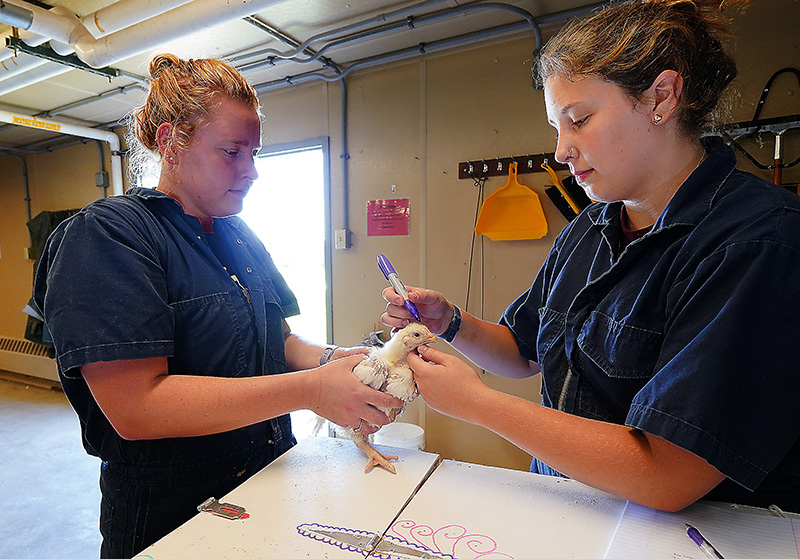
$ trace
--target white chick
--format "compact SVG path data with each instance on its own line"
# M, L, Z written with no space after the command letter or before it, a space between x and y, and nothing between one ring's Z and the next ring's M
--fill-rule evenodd
M415 399L419 394L413 377L413 373L406 361L407 355L422 345L436 342L437 338L421 323L412 323L395 333L383 347L373 348L366 358L354 368L354 373L364 384L400 399L404 404L402 409L379 408L393 420L401 413L407 404ZM376 466L380 466L395 474L395 468L389 461L398 459L397 455L383 455L372 447L365 436L348 427L345 434L366 454L369 459L364 471L366 473Z

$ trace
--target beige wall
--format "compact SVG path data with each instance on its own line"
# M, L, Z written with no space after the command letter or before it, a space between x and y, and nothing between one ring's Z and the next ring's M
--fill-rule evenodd
M33 261L26 259L25 250L29 245L22 165L16 158L0 154L0 336L23 338L27 316L21 312L31 295ZM31 214L34 218L39 212L79 208L102 195L102 190L95 186L95 175L99 170L99 159L97 143L90 141L48 153L22 155L27 164ZM106 168L110 168L107 144L104 148Z
M541 92L533 90L529 73L533 43L531 38L518 38L456 53L436 55L348 77L349 185L347 215L353 246L333 252L333 313L335 342L346 345L357 343L367 332L380 328L379 317L384 305L379 292L386 285L375 264L376 253L387 253L408 285L424 285L442 292L457 304L464 306L477 190L470 180L457 179L457 164L461 161L553 151L555 133L546 123ZM737 19L734 47L741 74L736 90L740 98L729 121L749 121L764 84L771 74L784 66L800 66L796 22L800 20L800 3L796 0L755 1L746 17ZM520 180L540 194L551 232L541 240L506 242L476 241L469 311L495 321L508 303L528 287L554 238L566 223L542 191L550 181L545 173L520 175ZM344 219L340 127L341 123L339 83L319 83L264 94L264 145L289 143L328 136L331 143L332 226L341 229ZM27 239L19 162L0 155L0 205L4 214L0 222L1 335L21 337L25 318L18 312L29 296L32 264L22 258ZM97 148L93 143L28 157L34 212L75 207L96 197ZM406 417L425 426L428 448L450 458L526 470L530 457L489 432L446 418L416 403ZM411 199L410 235L406 237L366 237L366 201L394 197ZM791 75L777 80L762 118L797 113L800 88ZM539 380L503 381L484 375L490 385L531 400L539 401ZM766 134L763 149L751 141L746 144L763 163L771 162L772 138ZM786 136L786 160L800 156L800 133ZM486 195L506 183L503 176L488 181ZM800 175L797 168L785 173L785 182L797 182Z

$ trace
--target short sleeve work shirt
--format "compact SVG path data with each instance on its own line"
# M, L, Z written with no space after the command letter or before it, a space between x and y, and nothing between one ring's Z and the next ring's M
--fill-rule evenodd
M185 214L176 200L156 190L136 188L125 194L96 201L62 224L49 239L35 281L35 297L52 332L63 387L81 420L86 451L108 461L149 464L201 461L208 458L210 448L222 453L241 453L241 449L261 440L275 444L276 456L293 444L288 415L228 433L202 437L148 441L126 441L119 437L102 414L80 374L79 367L95 362L160 357L167 357L169 374L235 377L245 377L286 372L282 318L299 313L296 300L259 240L238 217L214 219L215 233L228 256L229 269L225 269L214 254L196 218Z
M707 141L708 158L679 189L650 232L622 249L619 204L593 204L560 234L530 290L509 306L501 320L514 332L521 354L541 365L544 404L580 416L629 425L665 439L700 456L729 478L718 487L725 500L771 505L792 491L794 504L800 503L800 449L797 439L800 428L800 343L800 198L751 175L735 170L734 155L718 138Z

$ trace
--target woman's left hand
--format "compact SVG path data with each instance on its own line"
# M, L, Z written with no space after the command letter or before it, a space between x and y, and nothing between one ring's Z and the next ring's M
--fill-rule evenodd
M483 383L477 372L467 363L460 358L423 345L418 348L419 355L413 352L408 355L407 362L414 372L414 377L420 393L428 405L445 415L466 421L471 421L471 413L479 403L481 396L492 390Z

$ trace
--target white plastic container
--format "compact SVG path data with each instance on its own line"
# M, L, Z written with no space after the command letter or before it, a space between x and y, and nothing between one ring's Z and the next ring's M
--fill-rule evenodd
M416 425L408 423L396 422L383 427L373 435L373 441L376 444L401 448L423 450L425 445L425 434L424 429Z

